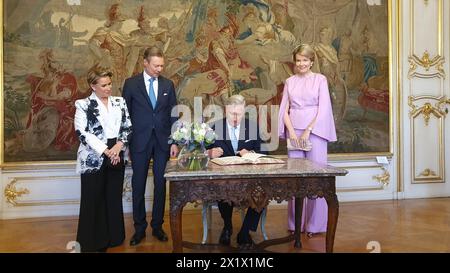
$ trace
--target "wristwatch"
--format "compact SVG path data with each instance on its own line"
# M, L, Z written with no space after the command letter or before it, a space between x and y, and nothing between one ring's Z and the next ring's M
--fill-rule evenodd
M310 125L307 129L307 130L312 131L313 129Z

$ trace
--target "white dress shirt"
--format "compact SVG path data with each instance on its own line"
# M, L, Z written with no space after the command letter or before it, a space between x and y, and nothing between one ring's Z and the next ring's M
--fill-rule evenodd
M106 107L102 101L95 95L96 100L99 106L98 108L99 110L99 116L97 117L102 125L105 137L108 139L115 138L119 135L120 125L120 121L121 115L117 115L119 114L112 112L116 110L112 107L111 98L112 97L108 97L108 107Z
M235 131L234 131L236 138L234 139L239 140L240 128L240 124L239 124L235 127ZM228 131L230 135L230 139L233 139L231 135L233 132L233 126L231 125L227 122Z
M145 87L146 87L147 94L149 94L149 88L150 78L152 78L152 76L148 75L144 69L143 75L145 83ZM154 82L153 80L153 88L156 100L158 99L158 78L155 78Z

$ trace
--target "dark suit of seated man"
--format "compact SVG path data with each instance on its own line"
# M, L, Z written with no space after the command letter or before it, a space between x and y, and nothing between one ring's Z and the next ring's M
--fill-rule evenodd
M257 124L244 118L245 112L245 99L240 95L234 95L228 98L225 106L226 114L226 118L218 121L212 126L217 136L216 142L208 147L208 151L210 158L215 158L225 156L243 155L249 152L260 152L261 145L261 141ZM252 208L248 208L245 218L237 238L238 245L242 247L251 247L254 243L249 233L249 230L256 231L261 214ZM222 201L218 201L218 207L224 222L224 226L218 242L223 245L230 245L230 238L232 234L232 217L233 205Z

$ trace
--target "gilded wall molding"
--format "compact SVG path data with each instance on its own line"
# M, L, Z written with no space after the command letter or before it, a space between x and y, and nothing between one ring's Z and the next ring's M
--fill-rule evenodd
M61 180L65 180L72 179L79 183L79 176L53 176L49 177L14 177L7 185L4 190L4 195L6 199L6 202L10 204L15 207L36 206L72 205L81 203L79 199L63 199L31 201L20 201L20 197L24 195L31 194L31 190L24 188L17 188L17 183L25 180L38 181ZM124 201L128 202L132 202L132 195L131 180L132 174L126 174L125 176L123 190L122 195ZM146 197L145 200L147 201L151 201L154 199L151 197Z
M372 178L377 181L383 185L383 188L388 186L389 184L390 178L390 174L388 170L386 168L382 167L383 173L379 175L374 175Z
M433 177L437 176L435 171L434 171L429 168L427 168L419 174L419 176L428 177Z
M336 188L337 192L367 191L370 190L383 190L388 186L391 179L391 175L388 170L388 169L383 166L377 165L371 165L369 166L338 166L339 168L348 169L346 170L359 169L379 169L383 172L382 173L378 175L373 175L372 178L381 184L381 187L372 187L352 188Z
M446 96L443 96L439 98L438 107L440 109L442 109L444 106L442 105L449 104L450 106L450 99L447 99ZM443 110L447 115L448 113L448 109L449 108L445 107L445 110Z
M408 59L410 67L409 66L408 78L410 79L414 77L423 78L445 78L446 74L443 66L445 62L443 51L444 49L443 39L444 35L443 30L443 16L444 18L443 0L436 0L437 8L437 13L435 17L437 20L436 25L437 29L436 54L434 57L430 58L430 50L425 50L421 57L419 57L420 53L416 52L415 40L415 25L416 21L415 14L415 6L420 2L414 1L410 1L410 53ZM425 7L428 7L429 2L426 0L424 1ZM417 71L419 67L423 68L423 71ZM433 29L435 26L429 26L428 29ZM432 42L427 40L428 44ZM430 19L434 19L434 17Z
M389 184L390 178L390 174L387 170L387 169L382 166L378 165L362 165L360 166L337 166L335 167L343 168L348 170L359 169L379 169L383 171L383 173L379 175L373 175L371 178L382 184L379 186L373 186L355 187L351 188L345 187L337 187L336 190L338 193L351 192L374 191L376 191L385 190L386 188Z
M409 113L411 118L415 119L414 118L421 114L423 115L425 121L425 125L428 126L431 115L433 115L437 118L441 118L446 116L448 112L448 108L443 109L443 105L450 103L450 100L443 96L441 97L423 96L418 97L410 96L408 98L408 104L411 109ZM413 103L420 99L425 99L436 100L437 102L434 107L430 102L424 103L423 106L419 107Z
M353 192L351 193L358 192L362 192L377 191L381 191L385 190L384 186L380 185L382 186L370 187L372 186L368 187L348 188L337 188L336 191L338 193L344 193Z
M16 188L16 184L18 181L18 179L12 179L12 181L6 186L4 191L4 195L6 199L6 202L14 206L16 206L18 205L17 198L25 194L29 194L30 192L28 189L24 188L18 189Z
M412 139L411 140L411 173L413 177L412 184L431 183L440 183L444 182L445 173L444 172L445 161L444 152L444 121L448 111L445 105L450 102L445 96L435 97L437 96L408 96L408 104L411 108L409 114L410 114L411 132ZM424 116L425 126L429 126L430 117L434 116L437 120L437 132L432 135L437 135L437 146L436 151L432 154L437 157L437 161L438 165L434 167L439 171L433 171L429 167L423 171L416 170L416 161L418 158L423 161L423 158L416 154L416 130L415 119L420 116ZM416 101L425 101L420 108L415 103Z
M423 78L435 78L433 77L445 78L446 74L443 66L445 62L445 58L439 55L437 55L430 59L430 54L426 50L421 58L420 58L415 55L409 56L408 59L410 65L408 74L408 78L411 79L414 77ZM429 72L432 67L437 71L434 73L423 73L417 72L418 66L424 68L425 72Z
M402 136L403 132L403 126L401 121L404 116L402 109L403 109L403 68L404 56L405 54L403 50L404 36L406 31L404 31L404 18L403 3L400 3L400 1L396 1L396 6L397 10L396 17L396 23L397 27L396 32L396 60L397 64L396 69L396 81L397 79L396 88L396 106L397 106L395 118L396 118L396 132L397 130L396 139L397 143L396 148L396 160L397 170L395 175L397 182L397 193L403 192L405 187L404 176L404 169L403 140Z

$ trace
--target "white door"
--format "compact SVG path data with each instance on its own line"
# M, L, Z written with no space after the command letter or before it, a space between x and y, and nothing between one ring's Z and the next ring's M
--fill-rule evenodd
M450 114L450 100L449 67L448 62L450 53L449 46L449 1L435 0L431 1L402 1L403 42L402 53L403 64L402 91L402 135L400 145L402 146L403 194L404 198L420 198L450 196Z

